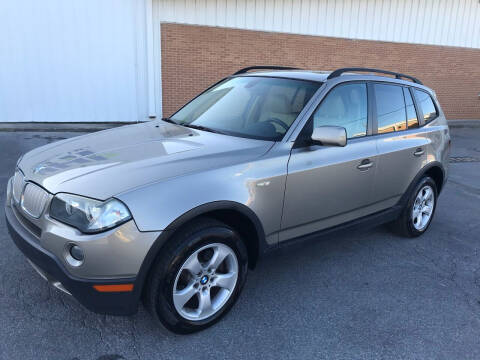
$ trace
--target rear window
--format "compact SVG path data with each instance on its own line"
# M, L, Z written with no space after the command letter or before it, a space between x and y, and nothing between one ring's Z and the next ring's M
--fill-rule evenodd
M438 115L437 110L431 97L427 92L416 89L414 89L415 98L420 109L419 109L423 116L425 123L427 123L435 119Z
M401 86L381 84L374 84L375 94L378 129L378 134L405 130L407 127L405 102L404 100L403 89Z

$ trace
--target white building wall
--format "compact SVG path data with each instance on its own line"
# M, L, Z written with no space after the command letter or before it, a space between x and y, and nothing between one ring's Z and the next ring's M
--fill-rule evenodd
M134 121L146 119L148 114L145 25L145 0L1 0L0 5L0 121L77 122L97 121L101 122Z
M269 31L359 39L361 39L480 48L480 2L476 0L157 0L159 4L160 21Z
M480 4L477 0L65 0L0 0L0 122L118 122L142 121L162 112L160 25L161 21L257 30L338 37L480 48ZM152 22L147 21L150 9L153 15Z

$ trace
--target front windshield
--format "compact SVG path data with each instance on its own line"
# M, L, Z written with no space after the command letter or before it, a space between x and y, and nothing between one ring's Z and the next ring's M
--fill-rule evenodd
M307 81L289 79L248 76L250 77L238 77L227 79L201 94L173 115L170 120L179 124L222 133L229 135L274 141L280 140L292 124L304 107L321 84Z

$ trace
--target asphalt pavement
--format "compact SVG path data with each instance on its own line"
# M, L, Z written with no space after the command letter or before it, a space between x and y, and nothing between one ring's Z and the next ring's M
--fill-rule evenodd
M221 322L203 332L186 336L174 335L159 327L141 305L138 314L130 317L103 316L89 312L70 297L48 286L31 267L7 234L2 204L0 208L0 359L99 359L103 360L134 359L464 359L480 359L480 127L452 128L453 143L450 178L440 197L435 217L428 232L418 239L406 239L390 233L385 225L363 232L348 233L279 250L261 260L255 271L250 271L244 292L235 307ZM23 153L40 145L81 134L77 132L0 132L0 203L4 204L7 179L12 175L17 158Z

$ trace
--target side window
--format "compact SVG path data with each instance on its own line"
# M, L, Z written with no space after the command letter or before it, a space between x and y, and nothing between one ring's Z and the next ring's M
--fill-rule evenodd
M406 106L407 124L408 128L418 128L419 124L416 113L415 108L411 94L408 88L403 88Z
M339 85L333 89L321 103L313 115L313 126L316 127L331 125L341 126L345 128L347 133L347 137L350 138L365 136L367 131L367 91L365 83L352 83L348 84Z
M378 129L378 134L404 130L407 128L405 105L403 91L401 86L381 84L374 84L377 115Z
M417 103L423 113L423 115L425 123L427 123L431 121L437 117L438 115L436 108L430 95L427 93L423 91L414 88L414 92Z

